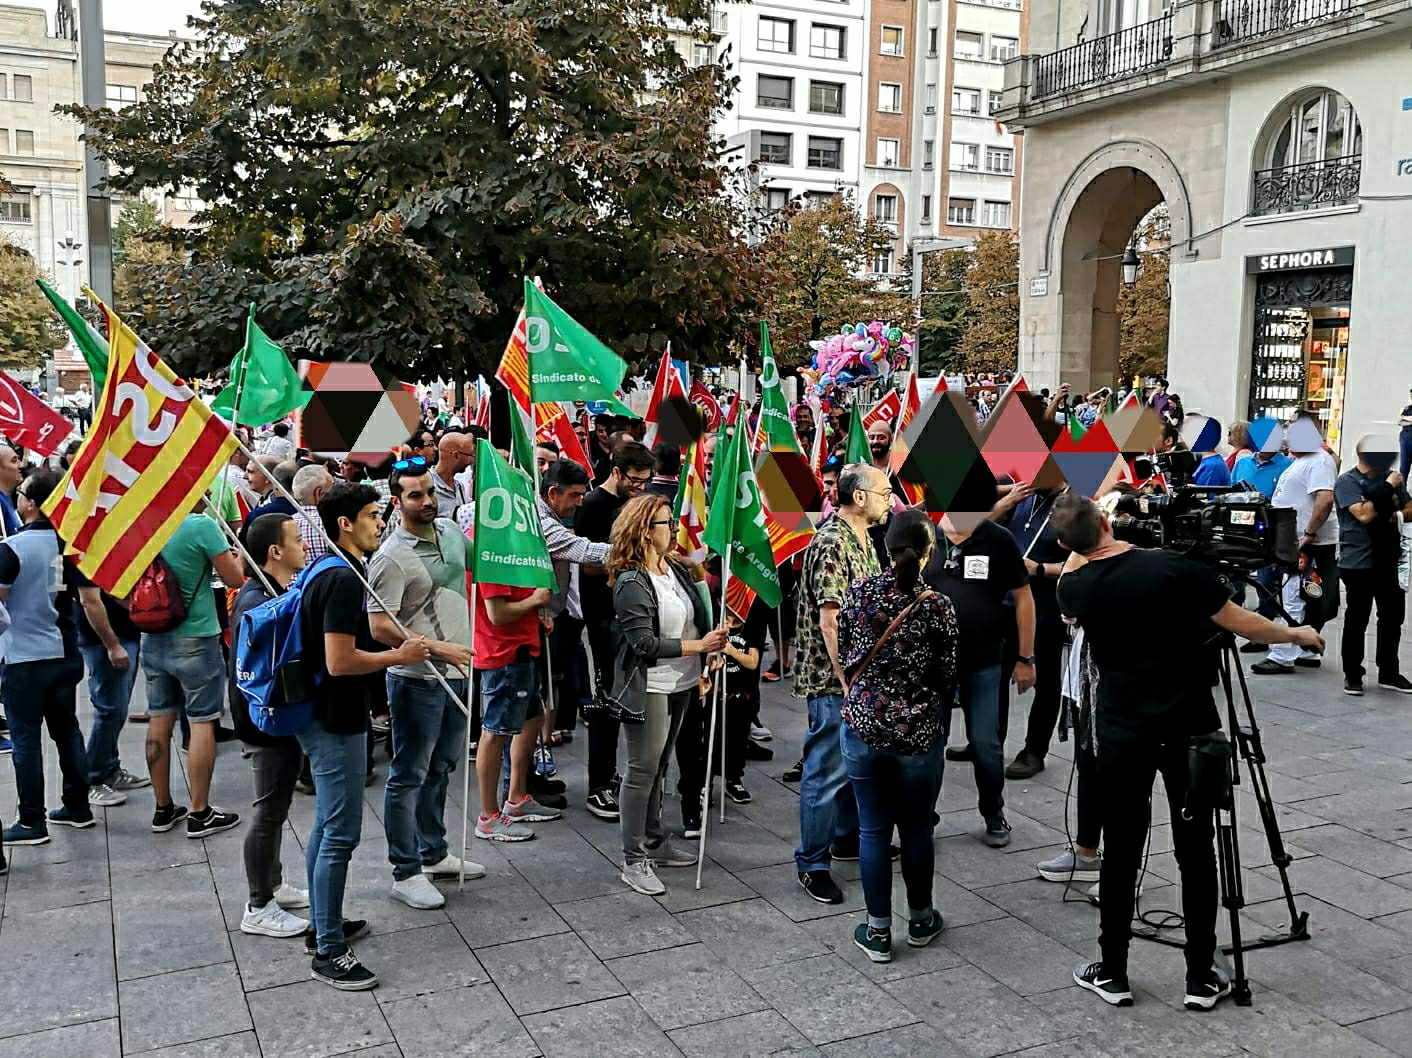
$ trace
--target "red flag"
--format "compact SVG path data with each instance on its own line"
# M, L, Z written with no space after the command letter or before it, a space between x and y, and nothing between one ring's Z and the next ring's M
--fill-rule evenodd
M734 425L737 421L741 414L741 401L739 395L735 394L725 418L725 425L730 426Z
M0 371L0 432L15 443L45 456L53 455L73 430L72 423L47 405L5 372Z
M896 423L902 411L901 399L896 390L892 390L866 413L863 419L863 427L865 431L878 422L884 422L891 429L896 430Z
M921 406L915 371L909 377L907 396L902 408L898 431L905 429L920 410ZM944 393L946 389L944 378L939 378L938 386Z
M490 423L491 394L490 389L483 376L478 376L475 386L477 400L473 416L470 425L478 426L489 431Z
M668 342L662 357L644 420L646 425L643 444L650 449L655 445L658 429L659 411L662 404L675 396L685 399L686 394L683 388L681 378L676 371L672 362L670 344Z
M558 445L561 457L578 463L586 469L592 478L593 471L591 463L574 429L569 416L560 409L559 414L547 421L542 421L537 430L537 434L544 435L544 439L552 440ZM536 405L537 417L544 408L552 407L558 409L558 405Z
M720 427L723 414L719 403L699 379L693 379L689 396L690 401L701 409L705 431L713 432Z

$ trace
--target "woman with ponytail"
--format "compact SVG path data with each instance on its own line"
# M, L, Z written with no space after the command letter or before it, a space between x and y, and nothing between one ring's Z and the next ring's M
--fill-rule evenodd
M839 657L848 683L842 711L842 755L857 800L860 823L860 869L868 920L854 931L855 944L875 963L892 960L890 838L895 826L901 841L901 864L908 902L908 946L924 947L943 930L943 918L932 906L934 860L933 813L940 791L947 710L954 697L958 627L951 599L928 589L920 577L936 539L926 514L912 508L892 517L885 536L892 567L852 585L839 617Z

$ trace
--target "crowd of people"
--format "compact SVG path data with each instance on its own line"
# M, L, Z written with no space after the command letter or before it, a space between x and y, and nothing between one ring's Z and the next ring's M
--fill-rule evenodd
M1004 788L1043 770L1060 719L1077 732L1078 822L1073 845L1036 867L1046 880L1090 883L1101 910L1101 960L1075 969L1075 981L1110 1003L1131 1003L1125 958L1150 788L1160 770L1168 791L1187 922L1186 1005L1209 1010L1231 987L1213 965L1216 900L1210 817L1181 818L1188 739L1219 729L1208 667L1194 663L1177 678L1141 642L1149 630L1112 600L1161 597L1169 609L1167 655L1209 651L1199 632L1209 620L1268 654L1252 671L1273 677L1322 664L1322 630L1346 595L1342 659L1347 693L1363 694L1363 634L1376 605L1378 687L1412 693L1397 664L1405 589L1398 587L1399 518L1412 518L1412 500L1387 454L1360 446L1358 464L1339 475L1334 456L1291 427L1287 453L1260 451L1243 423L1230 427L1227 453L1199 453L1198 480L1242 483L1295 510L1302 535L1301 570L1266 569L1260 613L1236 604L1215 574L1183 557L1118 541L1103 507L1067 490L1001 480L991 510L933 518L909 505L889 466L894 437L886 421L868 428L869 460L845 464L847 413L796 406L792 418L805 451L822 428L824 514L807 549L781 566L782 604L723 611L719 564L690 562L677 545L682 450L644 444L641 421L583 414L575 424L590 466L568 460L548 441L536 443L537 519L555 572L553 589L474 583L474 451L485 429L437 422L420 428L381 466L329 461L295 448L287 423L277 423L238 452L160 553L181 597L181 618L164 631L139 631L127 609L61 559L64 546L40 509L61 481L57 468L25 469L14 449L0 445L0 592L9 618L2 695L17 781L18 812L4 845L45 844L52 826L93 827L96 808L119 809L133 788L154 788L153 831L204 840L239 827L241 816L212 802L218 744L237 739L250 763L254 795L243 846L249 894L240 930L273 938L302 938L314 977L344 991L377 986L351 945L369 923L344 917L343 898L378 744L390 755L383 799L392 898L421 911L445 905L436 881L486 873L451 850L444 810L457 767L475 767L475 840L524 843L572 809L553 751L582 733L588 744L582 810L619 828L623 883L640 894L665 893L658 871L691 866L715 780L735 803L750 803L744 763L772 757L759 715L761 683L789 678L808 711L802 758L783 777L799 790L798 883L810 899L836 906L846 899L832 864L857 859L867 915L852 939L874 962L892 959L892 862L899 859L907 903L907 945L928 945L946 926L933 897L934 831L945 763L970 764L976 778L979 841L997 850L1011 843ZM253 609L294 591L314 703L307 728L275 735L254 722L236 671L233 632ZM303 874L280 862L280 834L297 792L316 799ZM1066 387L1028 399L1047 425L1094 404L1102 416L1112 395L1101 391L1074 408ZM117 747L125 723L146 722L145 775L124 768ZM63 804L44 805L42 728L58 747ZM1012 689L1031 698L1022 750L1005 761ZM712 753L707 701L716 681L723 681L725 734ZM170 772L177 733L186 752L190 804L178 804ZM86 743L77 720L77 688L87 670L94 719ZM139 666L146 682L146 715L128 715ZM673 760L680 819L663 809ZM1163 449L1181 444L1168 397ZM965 740L947 748L954 716L964 720Z

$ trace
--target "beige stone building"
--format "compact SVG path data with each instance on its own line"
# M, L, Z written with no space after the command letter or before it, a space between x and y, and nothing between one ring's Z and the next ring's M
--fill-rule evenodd
M1412 301L1406 294L1412 257L1405 233L1412 218L1412 5L1408 0L1185 0L1163 8L1158 0L1050 0L1032 11L1026 53L1008 65L1001 117L1022 134L1025 151L1021 225L1021 368L1036 387L1068 379L1080 390L1114 381L1118 343L1117 296L1134 226L1156 204L1165 202L1171 216L1169 377L1186 405L1227 421L1312 408L1346 459L1363 433L1390 429L1412 383Z

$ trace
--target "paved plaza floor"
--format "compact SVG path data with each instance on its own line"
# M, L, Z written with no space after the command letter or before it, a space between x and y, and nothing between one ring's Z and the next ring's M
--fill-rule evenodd
M373 924L356 950L383 982L375 992L343 994L311 980L300 942L245 936L237 930L246 893L240 852L245 826L202 842L149 831L152 791L140 790L85 832L54 828L52 845L11 850L12 872L0 881L0 1058L106 1058L117 1055L300 1058L356 1053L364 1058L692 1055L983 1056L1022 1054L1029 1058L1262 1055L1278 1058L1412 1054L1412 698L1371 689L1363 699L1343 696L1337 666L1252 683L1299 906L1310 914L1312 940L1248 956L1255 1005L1201 1015L1183 1011L1181 952L1135 940L1131 970L1137 1005L1113 1010L1070 983L1072 965L1096 954L1097 910L1036 877L1033 865L1064 845L1069 744L1060 744L1034 781L1006 784L1013 845L1001 852L981 846L970 766L947 766L934 891L948 929L929 949L900 948L891 964L871 965L850 942L862 905L855 864L840 865L848 902L833 908L810 901L794 880L797 793L778 778L798 755L804 713L779 684L766 690L765 722L775 731L774 760L747 773L755 800L712 828L703 889L693 889L694 871L662 871L669 893L658 900L630 893L618 879L618 828L583 811L583 734L558 755L572 800L565 821L537 826L539 839L515 847L471 842L489 875L460 893L450 883L445 910L415 911L391 899L380 782L367 792L363 840L352 862L346 911ZM1276 928L1287 916L1249 790L1239 800L1248 930ZM1164 801L1158 796L1142 908L1179 908ZM216 804L248 812L249 770L233 744L222 747L213 791ZM313 799L297 795L285 841L286 876L304 885L301 847L313 815ZM142 726L124 732L125 766L142 771ZM13 769L0 762L0 813L14 819ZM1011 752L1018 746L1024 699L1011 726ZM55 805L58 780L51 752L46 776ZM669 800L665 815L679 827L679 803ZM460 806L448 807L459 843Z

